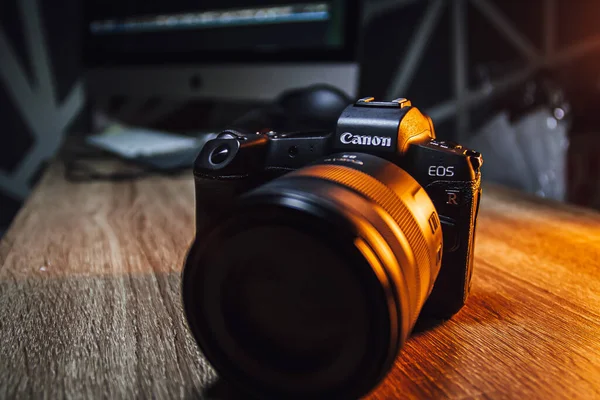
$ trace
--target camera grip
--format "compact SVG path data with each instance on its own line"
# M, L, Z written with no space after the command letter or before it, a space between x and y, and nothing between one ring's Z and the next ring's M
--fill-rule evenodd
M466 301L470 290L473 265L473 257L476 223L481 191L479 174L476 179L472 181L434 181L425 187L437 210L441 221L444 244L441 268L431 294L423 309L424 314L437 318L447 319L460 310Z
M254 180L250 178L228 179L215 179L209 178L199 175L194 176L196 204L196 214L195 218L196 226L196 235L201 234L208 229L208 227L216 223L224 212L232 208L233 204L239 197L239 195L252 188Z

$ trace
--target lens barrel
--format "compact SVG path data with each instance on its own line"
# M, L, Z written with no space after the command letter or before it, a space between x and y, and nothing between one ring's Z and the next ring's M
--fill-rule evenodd
M394 164L380 158L360 153L346 153L326 157L318 162L272 181L242 196L237 207L207 233L198 237L189 252L184 270L182 287L184 307L191 331L207 358L223 378L261 397L290 398L357 398L371 391L387 373L413 326L437 276L441 264L442 234L438 216L426 192L410 175Z

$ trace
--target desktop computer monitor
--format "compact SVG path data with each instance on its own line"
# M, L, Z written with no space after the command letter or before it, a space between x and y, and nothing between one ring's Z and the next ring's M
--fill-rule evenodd
M269 1L254 1L214 0L210 1L184 0L141 1L137 0L94 0L86 2L85 11L84 59L87 70L86 76L88 95L97 100L117 96L133 95L138 98L198 99L234 101L269 101L286 89L300 87L318 83L326 83L337 87L350 96L356 96L359 70L357 59L357 49L359 21L358 0L298 1L289 0Z

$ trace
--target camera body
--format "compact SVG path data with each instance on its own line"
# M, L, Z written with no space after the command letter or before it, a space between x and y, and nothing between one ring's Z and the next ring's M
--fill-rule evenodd
M436 141L432 120L423 114L406 99L399 99L389 102L378 102L371 98L363 98L346 108L340 115L335 132L273 132L243 133L236 130L226 130L205 145L196 160L194 168L197 214L197 233L201 234L207 226L218 222L219 218L246 192L278 176L303 167L324 156L334 157L338 161L353 163L353 156L344 153L367 153L388 160L408 172L426 191L438 213L443 235L443 254L440 272L423 310L424 314L436 318L449 318L463 306L470 290L476 222L481 192L480 186L482 157L479 153L450 142ZM431 231L437 230L438 219L430 219Z

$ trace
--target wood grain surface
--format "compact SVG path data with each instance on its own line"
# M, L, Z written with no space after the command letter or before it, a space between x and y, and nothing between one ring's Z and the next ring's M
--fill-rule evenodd
M185 251L193 236L194 197L191 176L176 178L154 177L122 183L66 183L60 165L56 164L50 168L0 244L0 398L28 397L61 398L200 398L217 377L198 350L185 325L180 303L179 276ZM485 186L477 232L472 294L466 307L451 321L412 336L387 379L369 397L373 399L414 398L531 398L600 399L600 214L531 198L503 189Z

